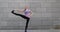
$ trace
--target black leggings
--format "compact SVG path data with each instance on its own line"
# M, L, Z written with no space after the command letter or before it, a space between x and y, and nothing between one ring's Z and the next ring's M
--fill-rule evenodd
M11 13L13 13L15 15L20 16L25 19L26 19L27 23L26 21L25 32L27 32L28 25L30 18L25 16L25 15L14 13L14 11L13 9Z

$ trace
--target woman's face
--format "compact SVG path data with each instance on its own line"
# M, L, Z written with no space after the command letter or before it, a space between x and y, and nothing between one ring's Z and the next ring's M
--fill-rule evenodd
M29 7L27 6L25 6L25 9L29 9Z

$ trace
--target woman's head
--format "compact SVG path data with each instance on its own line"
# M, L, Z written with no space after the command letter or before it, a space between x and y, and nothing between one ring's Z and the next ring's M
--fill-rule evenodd
M25 9L29 9L29 5L28 7L26 4Z
M30 8L28 7L30 6L26 5L25 4L24 11L27 11L25 10Z

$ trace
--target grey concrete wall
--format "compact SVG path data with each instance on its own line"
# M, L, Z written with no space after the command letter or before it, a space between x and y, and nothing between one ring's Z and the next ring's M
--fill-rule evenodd
M11 12L11 10L16 9L23 9L25 5L29 5L31 10L33 11L33 14L30 20L29 27L34 28L41 28L42 27L43 29L45 25L46 29L48 26L48 28L52 26L53 25L58 25L59 24L60 26L59 22L60 24L59 20L60 22L60 17L59 19L60 15L60 10L59 12L60 8L59 10L60 6L59 4L60 4L59 0L0 0L0 27L4 27L7 28L4 26L11 27L9 26L14 26L18 27L16 26L20 27L23 26L24 28L25 24L26 21L22 18L18 16L13 15ZM43 24L44 26L42 26Z

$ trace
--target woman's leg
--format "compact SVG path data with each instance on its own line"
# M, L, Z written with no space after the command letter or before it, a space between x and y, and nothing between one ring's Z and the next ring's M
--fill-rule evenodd
M27 32L28 25L30 18L25 16L21 14L14 13L14 9L11 13L13 13L15 15L20 16L25 19L27 20L25 28L25 32Z
M13 13L15 15L20 16L25 19L30 19L24 15L16 13L15 14L13 9L11 13Z
M28 25L30 18L28 19L27 20L25 28L25 32L27 32L28 26Z

